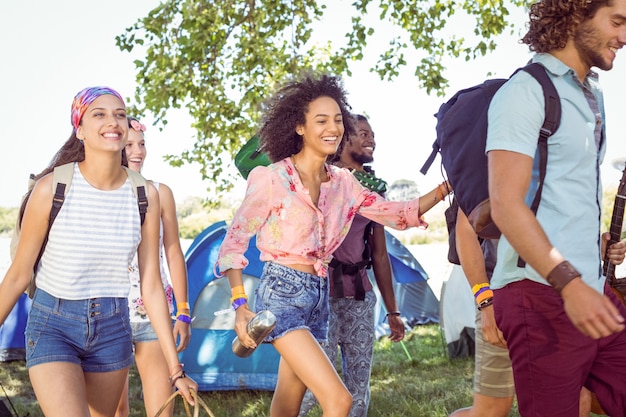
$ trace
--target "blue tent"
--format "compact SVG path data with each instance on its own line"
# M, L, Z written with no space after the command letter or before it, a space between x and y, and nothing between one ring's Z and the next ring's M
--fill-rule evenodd
M32 302L26 294L22 294L13 308L2 326L0 326L0 361L25 360L25 331L28 315Z
M201 391L246 389L273 390L276 384L279 356L271 344L263 344L250 357L243 359L234 355L231 350L231 344L236 335L233 329L235 315L229 305L230 289L227 279L215 279L214 268L220 246L228 228L223 220L207 227L192 243L185 254L189 280L189 300L194 320L192 324L192 337L189 347L181 353L181 360L185 365L185 370L199 385ZM394 290L403 319L410 326L439 322L439 303L427 282L428 276L406 247L393 236L387 232L387 246L391 261L394 277ZM253 304L254 291L262 272L263 264L260 260L255 238L253 238L245 255L250 264L244 269L244 285L250 297L249 303ZM385 315L384 306L379 301L377 335L389 334L383 319Z
M245 389L273 390L276 384L279 355L271 344L262 344L249 358L240 358L231 351L231 344L236 335L234 329L235 312L230 308L230 287L227 278L220 279L215 277L213 268L217 259L218 251L227 229L225 222L221 221L214 224L203 231L192 243L185 255L188 274L188 289L190 306L194 320L192 324L192 336L189 346L181 354L181 362L185 364L185 372L198 383L200 391ZM244 271L244 283L251 305L254 301L254 290L258 284L263 265L259 260L259 252L256 246L256 241L253 237L245 256L251 261Z

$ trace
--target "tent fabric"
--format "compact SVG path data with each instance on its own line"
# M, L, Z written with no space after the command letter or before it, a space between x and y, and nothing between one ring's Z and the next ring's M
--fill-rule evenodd
M390 232L385 232L387 249L392 267L392 280L397 304L403 320L409 328L430 323L439 323L439 302L428 283L428 275L410 251L396 238ZM368 273L377 296L376 319L375 335L379 338L390 333L389 327L385 319L386 310L382 301L382 297L377 287L371 268Z
M463 357L474 356L475 348L475 318L476 312L474 298L471 289L462 269L459 265L453 265L448 280L444 282L441 290L440 303L441 310L440 317L440 326L443 330L447 346L448 356L451 358L459 358Z
M220 246L228 228L222 220L205 229L192 243L184 256L187 264L189 301L193 319L192 325L192 336L189 346L180 355L181 362L185 364L185 372L197 382L199 391L236 390L240 389L273 390L276 386L279 355L271 344L261 344L249 358L240 358L232 352L231 346L236 334L234 330L235 313L230 306L230 287L227 278L215 278L214 267ZM249 303L253 305L255 291L262 269L255 238L253 238L245 255L250 261L248 267L244 269L244 285L249 298Z
M181 355L181 362L185 363L185 372L198 382L200 391L248 389L273 390L276 385L279 356L271 344L263 344L248 358L242 359L232 353L231 344L236 335L233 329L235 313L229 307L230 289L227 279L216 279L213 269L221 243L227 230L226 222L220 221L208 227L192 242L185 255L189 279L189 300L193 316L191 344ZM394 276L394 289L403 320L410 326L439 322L439 302L427 283L428 275L406 247L391 234L386 233L386 239ZM245 255L250 264L244 269L244 282L250 303L253 303L254 291L262 272L263 264L260 260L254 236ZM386 312L374 280L372 280L378 299L376 337L390 333L384 317Z
M0 328L0 362L5 362L19 360L25 360L25 331L28 315L32 301L26 294L22 294L14 307L7 317L4 323Z

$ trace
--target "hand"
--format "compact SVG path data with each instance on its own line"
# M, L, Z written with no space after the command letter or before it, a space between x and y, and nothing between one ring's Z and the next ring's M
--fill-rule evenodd
M598 339L624 330L624 319L616 308L607 297L599 293L587 285L579 278L575 278L564 287L561 293L564 303L565 312L575 326L584 334L594 339Z
M236 310L235 329L240 342L244 347L252 349L256 348L257 346L254 340L249 336L247 331L248 323L254 318L255 314L254 312L250 311L247 304L245 304Z
M498 347L507 348L507 345L501 330L497 327L495 319L494 309L493 305L485 307L481 309L481 322L483 337L485 341L493 345Z
M173 329L174 340L178 341L177 348L177 352L179 353L186 349L190 341L191 334L190 325L179 320L176 320Z
M403 340L405 333L405 326L400 316L396 315L390 315L386 318L388 318L389 325L391 332L389 339L394 342L398 342Z
M196 394L198 391L198 384L194 380L187 376L183 378L178 378L175 382L175 386L180 392L188 403L193 406L195 403L192 396L190 391L193 390Z
M610 239L610 233L606 232L602 234L602 245L601 252L604 256L605 252L607 254L610 261L613 265L619 265L623 263L626 253L626 245L624 241L616 242L609 246L608 252L606 252L606 246Z

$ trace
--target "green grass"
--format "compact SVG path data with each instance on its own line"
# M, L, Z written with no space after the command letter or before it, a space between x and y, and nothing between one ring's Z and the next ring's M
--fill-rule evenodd
M371 384L372 393L369 417L444 417L456 409L470 405L472 400L473 359L449 359L445 352L443 339L438 325L417 326L407 334L403 344L393 343L385 338L378 341L375 347ZM199 393L216 417L255 417L268 416L272 393L267 391L218 391ZM24 362L18 361L0 364L0 381L7 392L20 417L35 417L42 416L30 384ZM140 396L139 376L133 366L130 371L131 389L131 417L145 416ZM187 414L178 399L175 415L182 417ZM313 417L321 417L321 410L317 407L309 414ZM509 416L519 416L514 408ZM6 402L4 393L0 391L0 397Z

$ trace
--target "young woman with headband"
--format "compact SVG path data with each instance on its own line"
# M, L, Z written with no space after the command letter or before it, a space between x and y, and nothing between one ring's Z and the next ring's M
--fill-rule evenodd
M43 413L47 416L81 416L102 417L114 415L132 360L132 347L127 296L129 291L128 267L136 251L142 280L141 293L170 370L169 379L191 403L190 389L197 390L197 384L185 375L179 362L171 329L171 321L159 273L159 195L151 184L147 184L148 209L142 226L137 202L126 169L120 164L129 129L124 101L117 92L107 87L89 87L79 92L74 99L71 109L72 133L45 170L36 177L37 182L22 208L21 233L15 256L0 286L0 325L4 321L12 308L29 284L39 251L47 235L45 250L37 267L37 285L26 329L26 358L31 382ZM73 163L73 178L64 202L48 234L50 210L53 203L53 168L67 163Z

